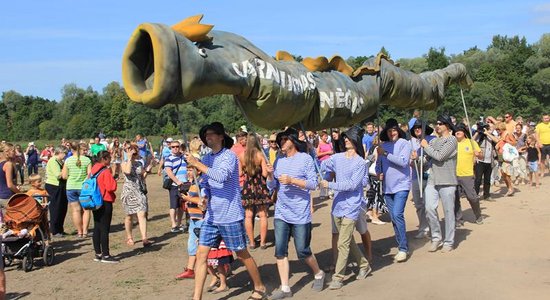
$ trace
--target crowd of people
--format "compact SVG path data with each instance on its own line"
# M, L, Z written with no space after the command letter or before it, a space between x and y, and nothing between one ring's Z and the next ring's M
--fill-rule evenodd
M266 299L268 295L255 261L249 252L266 249L273 241L280 286L269 295L270 299L290 298L288 244L292 236L298 257L308 265L313 275L312 290L319 292L325 288L325 276L332 274L328 289L341 289L350 259L357 264L356 280L363 280L371 273L372 249L367 223L386 224L379 218L386 212L393 226L398 251L394 258L395 262L406 262L410 256L404 211L408 199L412 198L418 219L417 239L430 239L430 252L455 250L455 229L464 225L460 199L464 195L470 204L474 217L471 222L483 225L480 200L495 200L499 195L490 193L490 186L504 184L507 198L513 196L518 184L541 186L540 178L546 174L550 144L550 116L546 113L538 125L508 113L502 118L485 117L472 124L441 114L432 124L423 119L419 111L415 111L412 119L402 123L389 118L382 127L368 122L364 127L354 126L343 131L332 129L305 132L291 128L263 136L243 128L232 139L221 124L216 122L203 126L198 135L187 142L165 137L156 152L148 140L140 135L122 143L116 137L109 141L103 134L88 142L62 140L59 146L48 145L40 152L31 141L25 149L3 141L0 146L0 206L5 206L12 194L21 193L26 171L31 184L30 195L36 196L41 188L48 203L50 233L54 239L65 236L64 223L69 207L77 238L93 238L96 262L119 263L109 250L109 233L119 179L124 181L120 198L125 215L126 244L131 247L136 244L132 231L136 220L144 248L154 243L147 234L148 200L147 176L156 165L168 197L170 233L188 233L186 266L176 279L195 279L194 299L201 299L207 274L212 275L206 291L213 293L226 292L234 253L244 264L255 287L249 299ZM311 249L313 202L313 190L319 190L321 200L331 199L332 246L333 262L323 270ZM83 182L95 175L105 204L93 211L82 209L79 200ZM268 240L268 217L271 206L273 210L274 241ZM444 232L440 227L438 208L440 201L445 215ZM352 235L356 229L362 238L363 252ZM44 188L38 170L39 165L45 169ZM259 224L259 240L254 233L256 219ZM91 218L94 222L93 233L88 230Z

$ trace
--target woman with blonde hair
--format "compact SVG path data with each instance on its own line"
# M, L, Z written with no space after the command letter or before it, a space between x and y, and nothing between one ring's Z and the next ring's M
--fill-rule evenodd
M505 161L503 158L504 146L509 143L511 146L515 146L517 142L512 133L507 132L506 127L506 123L501 122L496 125L496 130L500 136L498 138L490 134L485 134L490 138L496 143L495 149L497 150L501 176L504 181L506 185L508 190L505 196L512 196L514 193L514 188L511 176L515 176L514 166L513 168L512 162Z
M15 149L12 143L6 143L1 145L0 146L0 207L3 208L7 203L10 197L16 193L20 193L19 189L16 185L16 177L15 168L13 162L12 162L15 156Z
M78 237L82 238L88 236L88 230L91 214L89 210L83 210L80 204L79 198L83 183L91 172L92 166L91 159L84 155L88 152L88 147L86 143L73 142L71 145L73 155L66 160L62 170L62 178L67 180L66 189L67 198L71 212L73 223L77 231Z
M260 245L261 249L266 249L266 238L268 225L267 214L268 205L272 202L266 183L267 169L267 164L259 145L257 137L253 134L248 136L245 152L239 156L240 166L240 173L245 175L245 179L242 191L242 203L245 210L245 228L249 241L251 250L256 249L253 226L255 213L257 213L260 219Z
M189 144L189 152L195 157L199 159L200 159L200 152L202 143L201 143L200 139L196 138L194 139L192 139Z

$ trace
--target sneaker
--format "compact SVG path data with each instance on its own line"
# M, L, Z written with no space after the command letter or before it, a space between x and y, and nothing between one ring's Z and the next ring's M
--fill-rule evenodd
M172 228L171 228L170 232L173 233L179 233L181 231L178 227L174 227Z
M120 262L120 261L111 256L104 256L101 260L102 263L106 263L115 264Z
M370 264L365 268L360 269L356 277L356 280L362 280L366 278L372 271Z
M453 247L448 245L444 245L442 248L441 252L444 253L450 252L454 250L454 248Z
M428 232L426 231L420 231L413 237L416 239L422 239L429 238Z
M312 286L312 290L316 292L320 292L322 291L324 287L325 274L322 270L322 278L318 279L314 277L314 280Z
M97 262L101 262L102 259L102 255L100 254L95 254L95 256L93 260L93 261Z
M186 268L185 268L183 272L177 275L176 276L175 278L179 280L184 279L194 279L195 275L194 270L193 270Z
M291 298L293 295L291 291L287 292L282 291L281 289L278 289L274 291L269 298L270 299L278 299Z
M408 257L408 253L404 251L398 251L398 252L394 257L394 261L397 262L404 262L406 261Z
M184 232L182 233L187 233L188 231L188 226L184 224L182 225L181 225L178 227L179 231Z
M372 220L372 222L373 224L382 225L386 224L386 222L382 221L378 219L379 220Z
M439 241L432 241L430 247L428 251L431 252L436 252L441 246L442 248L442 243Z
M330 282L329 287L330 290L334 290L341 289L343 287L343 283L342 280L338 280L334 279Z
M476 219L475 223L479 225L483 224L483 218L481 215L480 217Z
M458 221L456 221L455 226L455 228L462 228L464 225L464 221L462 220Z

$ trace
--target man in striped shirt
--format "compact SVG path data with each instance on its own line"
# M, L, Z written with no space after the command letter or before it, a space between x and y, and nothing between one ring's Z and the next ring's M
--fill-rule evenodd
M206 264L208 253L212 247L217 248L222 239L228 249L235 252L248 270L254 285L254 290L249 299L265 299L266 289L261 279L256 263L247 250L247 240L243 221L244 217L244 210L242 206L239 181L238 158L230 149L234 141L226 134L222 123L215 122L201 128L199 135L204 144L208 145L213 150L203 158L202 162L189 153L185 154L188 164L200 171L203 175L201 179L201 196L207 208L199 238L199 245L196 255L194 299L202 299L202 293L207 271Z
M292 234L298 258L304 260L312 270L314 277L313 290L319 292L323 289L325 274L319 267L316 259L310 248L312 226L311 221L312 210L311 212L310 190L316 189L318 182L313 160L307 153L307 146L305 142L300 140L298 132L292 127L276 135L276 141L284 155L276 160L274 166L268 166L267 186L271 190L277 190L278 194L275 206L274 226L275 238L275 256L277 260L277 266L281 283L280 289L273 292L270 299L280 299L292 297L289 281L288 243Z
M458 145L456 137L451 134L454 127L451 120L448 116L438 116L435 130L439 136L428 143L424 138L421 142L421 145L424 149L425 154L431 158L432 166L432 172L429 176L427 185L425 191L425 197L426 213L431 233L431 245L428 251L435 252L443 245L442 252L449 252L453 250L454 245L455 225L454 204L456 187L458 183L456 173L456 169L457 149ZM437 209L438 207L439 198L441 198L445 219L445 239L443 240Z
M336 181L329 182L325 180L321 182L320 186L334 190L334 199L332 207L332 216L338 232L338 240L337 244L338 254L334 274L329 289L340 289L343 285L343 281L350 252L353 258L359 267L359 272L356 278L363 279L367 277L372 270L367 259L363 256L356 243L353 236L357 221L362 215L362 211L366 209L366 204L363 193L363 188L364 180L367 176L367 166L364 157L364 150L362 144L362 138L365 131L361 128L356 126L341 134L346 148L346 152L336 153L322 163L321 169L326 171L326 173L334 173Z
M169 212L171 224L171 232L176 233L181 231L185 231L187 227L183 219L183 209L181 209L181 199L179 191L179 187L188 181L187 176L187 166L183 156L182 147L186 147L176 140L175 140L170 143L171 152L170 156L167 157L164 163L164 167L166 174L173 182L169 190L169 197L170 207Z

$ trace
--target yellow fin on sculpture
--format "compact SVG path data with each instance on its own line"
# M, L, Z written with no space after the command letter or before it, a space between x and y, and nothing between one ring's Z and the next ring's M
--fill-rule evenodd
M329 69L329 63L327 58L322 56L321 56L314 59L310 57L307 57L303 59L302 63L308 70L313 71L317 71L321 72L325 71Z
M275 59L278 61L295 61L294 57L289 53L285 51L281 50L278 50L275 55Z
M353 68L347 64L347 62L340 56L334 56L329 60L329 64L331 68L332 69L338 71L350 77L353 73Z
M172 26L173 30L184 36L188 39L194 42L199 42L204 41L210 39L207 35L212 29L215 25L202 24L198 23L202 20L203 16L202 14L190 17Z

